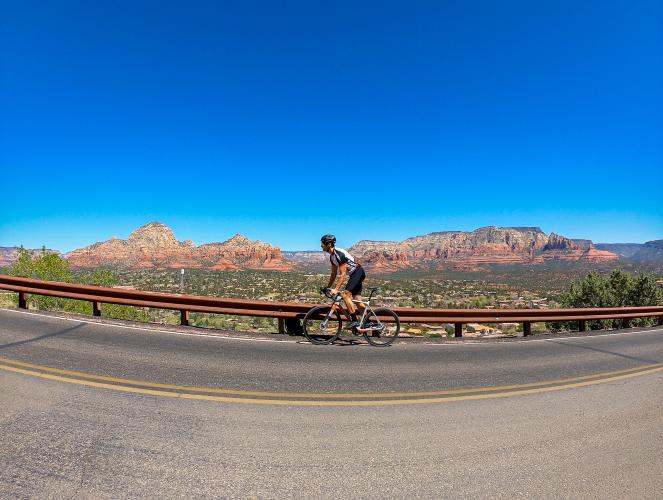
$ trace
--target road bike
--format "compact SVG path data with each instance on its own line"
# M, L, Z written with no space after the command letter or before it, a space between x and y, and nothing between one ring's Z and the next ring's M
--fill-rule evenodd
M341 338L343 331L343 323L342 314L351 323L349 312L342 306L343 299L340 293L332 294L329 288L322 288L321 293L332 300L331 305L323 305L312 308L306 315L303 321L303 332L306 338L313 344L330 344ZM352 299L353 303L363 306L363 312L357 326L353 326L348 332L355 336L362 334L369 343L374 346L387 346L393 343L400 331L400 321L398 315L390 309L383 307L373 309L370 304L372 297L379 288L371 288L369 297L365 301Z

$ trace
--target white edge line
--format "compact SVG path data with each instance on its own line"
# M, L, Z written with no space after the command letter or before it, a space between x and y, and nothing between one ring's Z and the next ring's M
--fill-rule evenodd
M313 346L308 342L304 341L251 338L217 334L205 334L190 332L180 332L169 330L137 326L110 324L92 320L64 317L26 311L11 309L0 308L1 311L75 322L104 326L151 332L197 337L227 339L227 340L256 342L279 343L289 343ZM559 337L546 339L533 339L525 341L510 342L516 345L523 344L525 345L532 342L550 342L558 340L586 340L591 338L612 336L631 335L642 333L649 333L663 331L663 327L658 329L644 330L629 332L619 332L580 336ZM421 345L440 347L473 346L483 346L490 345L497 342L485 342L472 340L450 343L422 343ZM406 344L394 344L394 346L399 345L408 345Z
M254 339L225 335L210 333L212 334L206 334L190 332L180 332L162 329L145 327L104 323L99 321L48 315L49 314L36 313L2 308L0 311L4 311L46 318L89 324L119 328L151 332L198 337L209 337L240 341L259 342L288 343L296 343L296 341L287 340L265 339L256 338Z

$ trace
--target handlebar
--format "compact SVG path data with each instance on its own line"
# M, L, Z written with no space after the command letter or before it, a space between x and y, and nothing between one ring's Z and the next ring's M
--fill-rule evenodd
M326 287L321 287L320 289L320 293L331 299L335 299L336 297L340 296L340 293L333 295L331 293L331 289Z
M319 288L320 293L331 299L335 299L340 296L342 296L341 295L340 291L337 295L333 296L330 292L331 289L327 287L320 287L320 290ZM374 294L378 289L378 287L375 287L370 289L370 294L367 300L369 303L372 298Z

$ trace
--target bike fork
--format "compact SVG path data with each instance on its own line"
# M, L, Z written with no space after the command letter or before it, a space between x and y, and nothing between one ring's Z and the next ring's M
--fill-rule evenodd
M321 327L322 329L326 329L328 322L332 315L335 311L336 310L332 307L327 314L324 319L321 323Z

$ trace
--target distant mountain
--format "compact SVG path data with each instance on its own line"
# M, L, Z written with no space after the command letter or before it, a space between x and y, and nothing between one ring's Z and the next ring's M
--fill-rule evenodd
M663 264L663 240L655 240L644 243L638 251L629 257L629 261L640 263Z
M14 263L18 258L18 253L19 247L0 247L0 267L8 266ZM41 252L41 249L29 249L27 250L33 254ZM46 249L46 252L51 253L59 253L58 251L50 249Z
M282 251L282 254L285 259L298 265L306 267L323 265L327 263L327 259L322 251Z
M18 247L0 247L0 268L11 264L15 262L18 256Z
M224 242L209 243L197 246L190 240L181 242L177 240L172 230L165 225L158 222L152 222L134 231L126 240L115 238L70 252L66 256L73 268L112 267L134 269L167 268L207 268L215 270L259 269L282 270L290 270L293 264L285 260L279 248L259 241L253 241L239 234Z
M448 231L413 237L400 242L392 241L360 241L349 249L351 253L367 266L378 272L390 272L406 269L435 269L449 266L463 270L478 270L486 266L504 264L542 264L549 261L602 263L617 261L620 256L611 252L596 249L590 240L584 248L572 240L553 233L547 235L537 227L520 227L504 228L488 226L470 232L460 231Z
M348 249L360 263L375 272L386 273L404 270L431 271L448 268L464 271L478 271L494 265L526 264L535 265L558 262L571 262L593 264L611 263L623 259L625 263L663 263L663 239L643 244L593 244L591 240L566 238L553 232L548 235L537 227L501 227L489 226L470 231L443 231L412 237L402 241L360 241ZM208 243L197 246L191 241L178 241L170 227L158 222L151 222L134 231L126 240L115 238L75 250L65 255L73 268L92 268L99 267L137 269L168 268L202 268L218 270L258 269L279 270L328 268L328 261L322 251L281 251L278 247L259 241L253 241L239 234L223 242ZM0 248L0 267L16 260L17 248Z
M598 243L594 246L599 250L603 250L611 252L627 258L632 256L636 253L642 248L644 244L638 243Z

